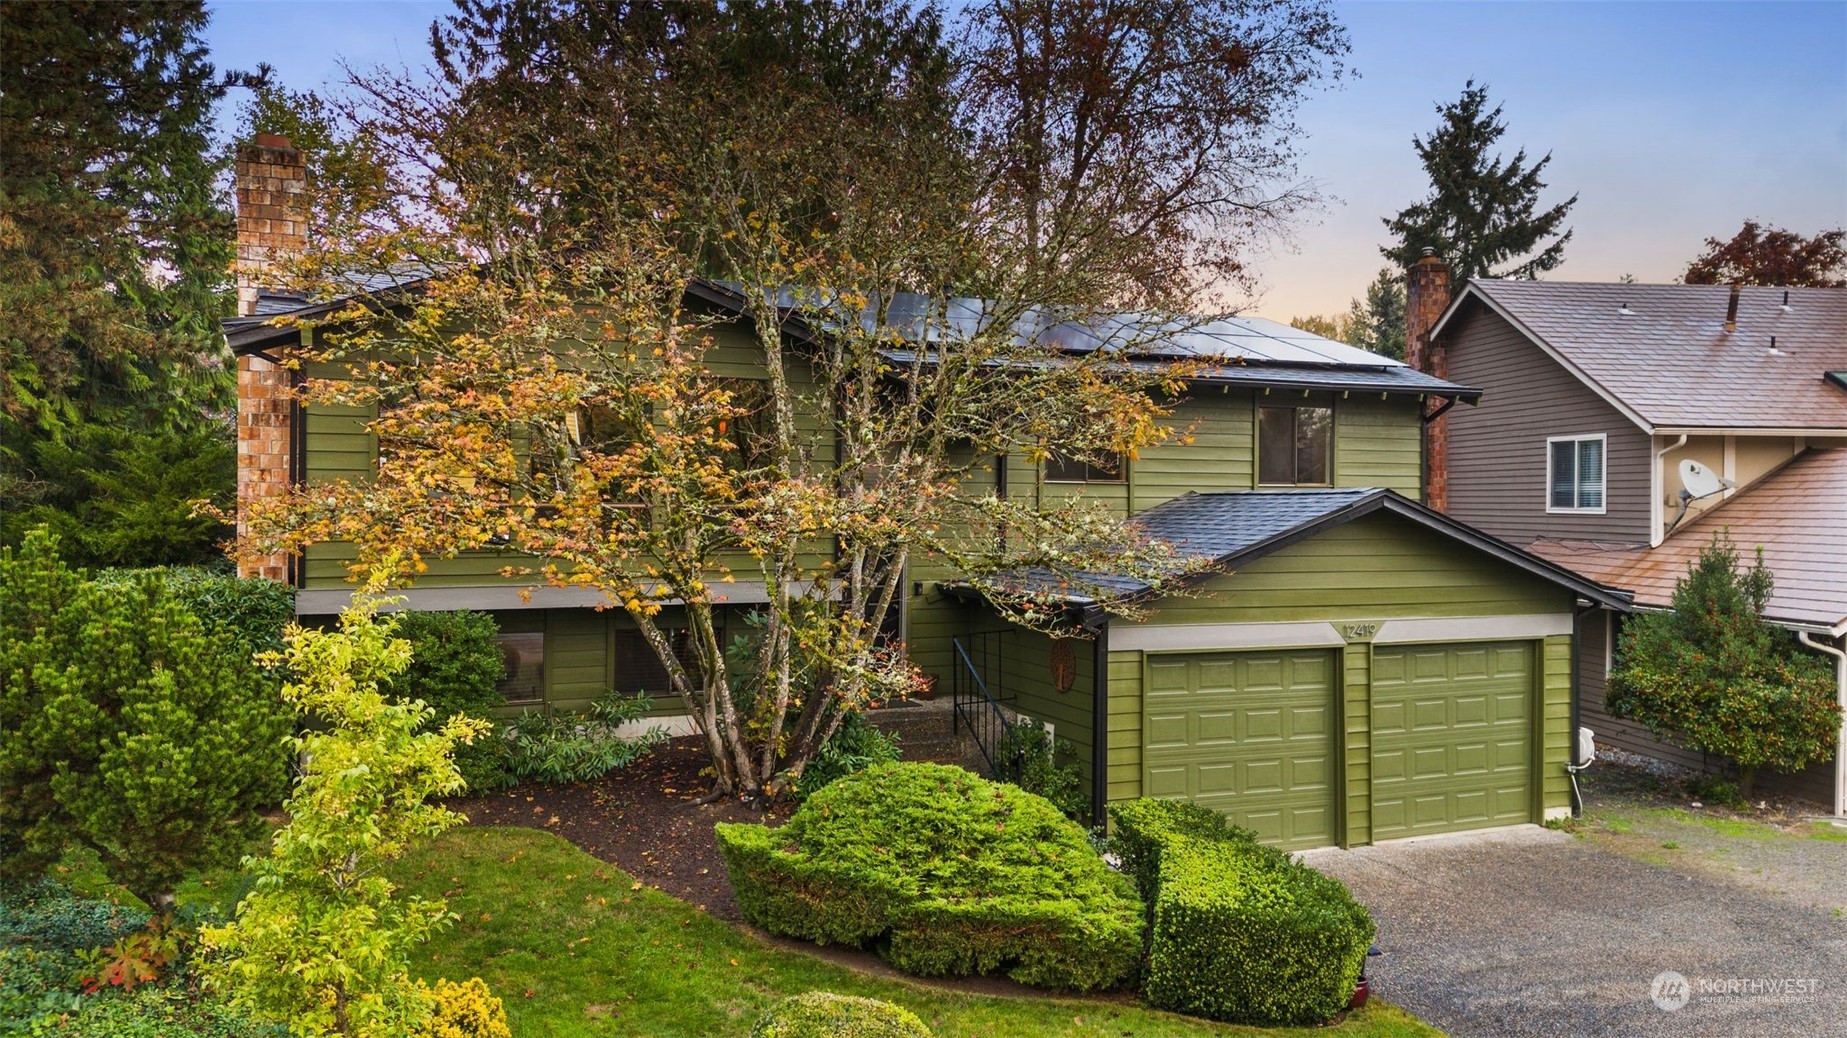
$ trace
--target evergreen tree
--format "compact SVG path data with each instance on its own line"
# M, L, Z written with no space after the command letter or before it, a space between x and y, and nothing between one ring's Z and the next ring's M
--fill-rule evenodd
M1405 356L1406 305L1403 281L1389 268L1384 268L1367 288L1364 299L1353 299L1345 323L1348 333L1345 341L1354 346L1402 361Z
M207 20L203 2L56 3L20 0L0 5L0 235L0 495L12 501L55 498L61 488L37 468L39 447L95 424L165 435L203 426L231 402L231 369L217 329L226 312L234 224L219 176L224 164L209 140L212 105L243 76L216 76L199 37Z
M1426 138L1413 137L1413 145L1429 177L1432 194L1383 221L1396 242L1380 250L1400 270L1410 267L1428 246L1450 265L1455 281L1481 277L1532 279L1559 266L1572 231L1560 229L1578 195L1540 212L1538 197L1547 184L1540 178L1552 155L1530 162L1524 148L1507 160L1491 152L1506 130L1499 104L1489 111L1487 87L1470 80L1458 101L1437 108L1442 124Z
M155 908L167 908L178 882L196 869L232 863L264 826L258 810L275 804L285 789L289 765L282 746L291 722L273 688L223 635L209 631L155 571L110 584L94 582L58 559L55 539L42 531L28 534L20 551L0 547L0 871L31 874L74 845L94 850L110 877Z
M1841 723L1831 669L1822 658L1800 650L1791 635L1762 619L1773 588L1773 575L1763 564L1761 548L1750 571L1739 570L1739 555L1727 537L1717 536L1676 584L1670 611L1639 613L1627 623L1618 647L1618 664L1610 674L1608 706L1614 716L1638 720L1653 733L1675 737L1691 748L1725 757L1738 765L1740 791L1748 797L1759 767L1793 772L1828 756Z

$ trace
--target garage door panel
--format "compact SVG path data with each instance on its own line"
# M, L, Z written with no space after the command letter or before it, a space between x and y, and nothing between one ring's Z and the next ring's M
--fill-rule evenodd
M1238 767L1234 764L1200 764L1193 767L1194 781L1189 791L1193 796L1206 796L1234 793L1238 787Z
M1509 644L1394 647L1375 647L1372 692L1373 733L1372 772L1373 829L1375 840L1527 821L1531 819L1533 651L1529 644Z
M1194 746L1204 746L1217 743L1234 743L1237 739L1237 713L1232 710L1224 710L1202 711L1194 715L1197 733L1194 742Z
M1184 798L1188 796L1188 781L1189 769L1185 767L1144 767L1144 786L1149 796L1167 798Z
M1324 846L1335 842L1333 654L1318 650L1298 653L1216 653L1150 659L1144 753L1145 788L1154 796L1186 797L1227 814L1233 822L1258 832L1264 840L1290 847Z
M1151 749L1171 747L1185 747L1189 745L1187 716L1183 714L1159 714L1149 713L1145 727L1146 748Z

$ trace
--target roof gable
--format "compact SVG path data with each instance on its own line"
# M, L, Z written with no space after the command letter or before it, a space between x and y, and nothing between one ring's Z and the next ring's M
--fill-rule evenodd
M1847 396L1824 381L1824 372L1847 367L1847 289L1743 286L1734 330L1725 329L1731 286L1598 284L1471 279L1439 321L1433 334L1441 335L1468 300L1476 300L1504 318L1590 388L1646 430L1740 429L1847 430Z
M1173 544L1183 557L1211 565L1195 582L1311 538L1327 530L1380 511L1394 514L1456 542L1598 603L1617 608L1628 608L1627 597L1565 568L1488 535L1386 488L1190 492L1131 518L1131 525L1144 536ZM1015 574L1021 590L1053 593L1077 585L1130 597L1152 593L1151 586L1136 580L1093 574L1071 579L1045 568ZM1091 598L1067 594L1065 600L1074 605L1092 605Z

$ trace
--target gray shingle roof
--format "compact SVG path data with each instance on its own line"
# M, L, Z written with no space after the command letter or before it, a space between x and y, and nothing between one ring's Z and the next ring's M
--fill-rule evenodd
M1627 608L1627 597L1546 559L1503 542L1387 489L1344 488L1205 492L1190 492L1131 518L1131 525L1144 537L1173 543L1184 558L1227 568L1298 542L1332 527L1378 511L1388 511L1576 592L1580 596L1617 608ZM1095 595L1133 597L1151 592L1151 586L1138 580L1098 573L1064 573L1044 568L1021 569L990 580L1003 589L1060 596L1071 606L1091 606Z
M1847 368L1847 288L1742 287L1735 330L1724 330L1731 286L1610 284L1486 280L1471 280L1444 318L1446 324L1469 297L1479 297L1554 354L1569 370L1616 401L1648 427L1670 429L1847 428L1847 395L1824 380L1823 372Z

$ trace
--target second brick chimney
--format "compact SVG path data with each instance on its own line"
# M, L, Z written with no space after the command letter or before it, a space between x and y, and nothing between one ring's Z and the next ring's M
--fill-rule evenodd
M1450 302L1450 268L1435 253L1434 249L1428 247L1406 273L1406 362L1415 369L1443 379L1448 377L1447 352L1442 344L1432 340L1430 333ZM1425 425L1424 503L1440 511L1447 511L1447 418L1439 418Z
M273 264L300 254L307 246L306 167L303 155L285 136L259 133L254 142L238 147L233 170L237 205L235 275L239 316L255 316L261 289L275 286L280 279L272 275ZM286 493L293 479L294 372L254 354L237 357L238 431L238 466L237 471L238 535L245 534L245 512L252 502ZM290 558L278 554L239 560L240 576L290 580Z

